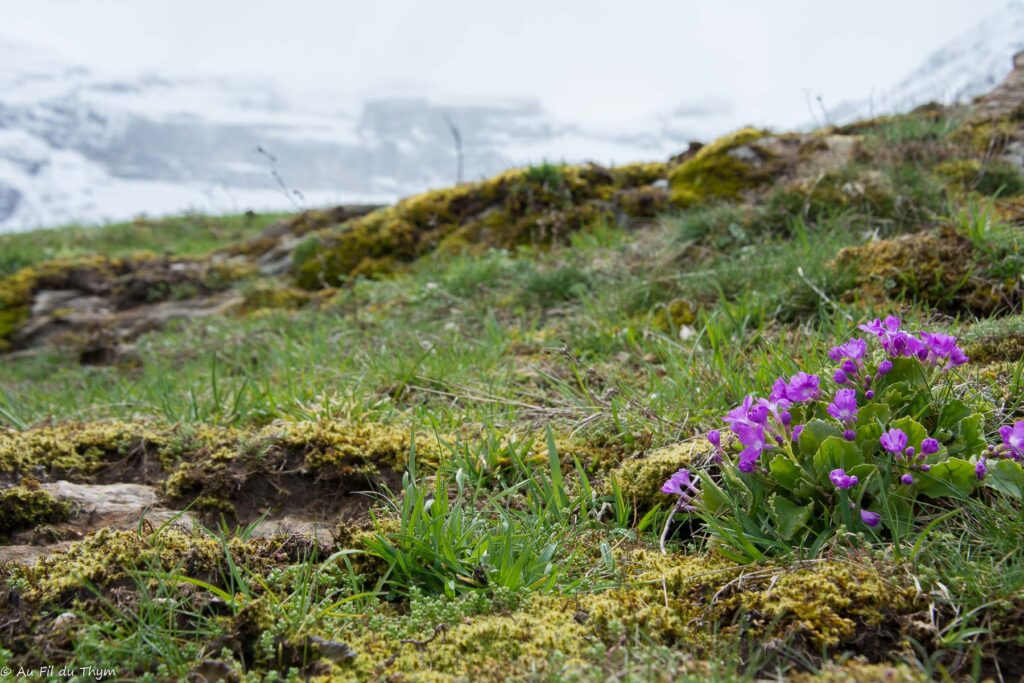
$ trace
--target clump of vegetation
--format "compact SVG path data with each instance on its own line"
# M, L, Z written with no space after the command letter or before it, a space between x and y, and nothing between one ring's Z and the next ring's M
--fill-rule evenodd
M71 513L71 505L65 501L59 501L35 483L24 482L21 485L0 489L0 537L15 531L39 525L61 521Z
M949 373L970 360L950 334L922 332L919 337L901 329L901 320L891 316L860 327L880 348L881 354L871 351L867 340L857 336L829 350L829 359L838 364L830 380L837 388L831 392L823 389L820 375L797 372L788 380L777 378L767 399L750 396L724 417L735 440L723 446L723 435L716 429L707 434L719 467L700 473L700 485L686 468L666 480L663 491L678 495L677 511L702 512L702 517L733 559L752 562L768 554L808 547L813 555L839 530L875 534L883 528L896 540L911 533L922 510L921 498L962 500L981 486L1021 499L1024 480L1024 420L999 428L1001 441L995 445L985 444L983 415L955 396Z
M338 285L358 276L373 277L389 273L412 260L439 247L448 251L558 242L600 220L614 220L615 197L622 199L618 208L627 215L651 216L652 202L622 192L645 187L667 172L663 165L644 164L608 169L594 165L568 166L547 163L509 172L489 180L421 194L343 225L338 229L313 233L293 253L295 281L306 290Z

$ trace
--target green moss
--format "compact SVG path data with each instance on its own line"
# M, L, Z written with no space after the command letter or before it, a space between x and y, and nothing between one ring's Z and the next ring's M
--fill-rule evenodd
M70 475L86 475L94 472L113 460L122 458L130 452L144 444L150 447L158 447L164 440L162 435L141 425L111 422L81 423L69 422L22 431L10 430L0 430L0 472L30 472L36 467L42 467L49 471Z
M922 232L887 240L878 240L859 247L846 248L839 252L833 264L837 269L856 272L853 284L857 288L844 295L847 300L859 297L872 301L882 302L894 299L911 299L951 313L968 312L981 316L1014 308L1022 298L1022 284L1017 276L996 276L986 254L977 252L972 242L951 230Z
M967 328L960 336L960 343L973 363L984 364L1003 361L1016 361L1024 357L1024 316L1019 315L982 320Z
M665 304L661 304L656 307L652 321L655 327L666 332L675 332L684 326L690 325L697 319L693 304L687 299L675 299Z
M129 258L113 258L97 255L91 255L52 260L26 267L0 280L0 352L10 348L12 337L29 319L33 295L40 289L76 290L88 294L102 293L110 298L115 308L122 308L171 299L188 299L202 294L223 290L254 273L253 265L236 261L192 260L169 261L141 251Z
M746 128L721 138L699 150L693 157L682 162L670 172L669 181L672 192L672 200L676 205L686 207L722 200L739 200L744 191L755 188L769 180L771 176L760 156L769 154L764 151L754 151L750 145L768 134L765 130ZM739 153L741 148L750 153Z
M935 168L935 173L960 190L972 190L988 196L1015 196L1024 192L1024 175L1012 164L998 160L985 162L972 158L960 158L941 163Z
M270 309L298 309L328 299L333 293L332 289L324 290L315 295L306 290L282 284L275 281L262 281L245 289L243 293L244 299L232 312L242 315Z
M589 597L584 606L599 632L607 635L637 629L661 643L669 645L684 643L695 648L712 647L715 640L732 635L761 642L768 637L808 644L813 652L824 647L855 648L864 642L862 635L888 629L897 633L899 617L921 609L913 584L892 567L827 560L789 567L738 567L713 555L667 556L639 550L623 560L630 569L631 586ZM871 656L884 656L884 652L870 651Z
M176 572L221 586L227 570L224 547L221 542L197 531L185 531L178 528L165 528L156 533L102 529L70 547L67 551L48 555L32 565L18 566L17 577L27 588L24 593L25 600L33 604L61 601L75 595L88 595L87 582L100 589L120 583L134 570ZM257 538L245 541L236 538L228 541L227 548L236 564L264 572L289 560L287 553L280 553L281 539Z
M451 625L440 636L421 648L409 643L396 643L368 631L352 645L359 655L352 664L339 670L363 678L390 674L410 681L444 681L449 680L504 681L528 675L542 675L556 656L561 666L570 670L583 664L583 655L591 641L587 636L587 629L576 620L572 600L535 596L524 609L506 614L471 616ZM423 641L432 634L425 633Z
M0 535L46 523L51 523L63 520L70 514L71 506L65 501L58 501L46 491L35 486L21 485L0 490Z
M790 677L791 683L925 683L930 679L923 672L915 670L905 664L881 663L869 663L863 659L855 659L836 663L828 663L817 673L797 672Z

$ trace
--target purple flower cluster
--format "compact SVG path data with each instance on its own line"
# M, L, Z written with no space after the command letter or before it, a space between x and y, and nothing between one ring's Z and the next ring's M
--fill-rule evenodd
M804 426L792 424L792 414L789 409L795 404L813 401L821 396L820 380L817 375L798 372L787 381L781 377L776 380L768 399L747 396L741 404L727 413L724 419L743 447L738 458L737 468L744 473L753 473L757 462L765 451L782 446L788 442L798 439ZM716 448L716 456L721 457L720 434L716 430L707 436Z
M940 366L943 371L965 364L970 360L957 344L956 336L939 333L921 332L919 338L902 329L900 319L891 315L882 320L878 319L860 326L860 329L876 336L889 356L915 358L931 366Z
M837 490L844 490L849 489L855 486L859 483L859 477L847 475L844 469L838 468L831 471L828 477Z
M691 512L696 511L692 503L699 494L699 490L696 485L696 481L687 469L680 469L669 478L663 485L661 491L666 494L677 495L678 499L676 509Z
M899 476L899 481L905 485L912 485L915 481L912 472L928 472L931 466L925 462L927 457L936 453L940 450L941 445L936 439L929 437L922 440L919 453L913 446L908 446L908 435L898 428L891 428L880 436L879 441L882 447L893 456L893 466L908 470Z
M981 481L988 473L987 460L1001 458L1010 459L1020 462L1024 461L1024 421L1017 421L1012 425L1005 425L999 428L999 434L1002 442L993 446L989 446L985 453L981 455L975 466L976 477Z

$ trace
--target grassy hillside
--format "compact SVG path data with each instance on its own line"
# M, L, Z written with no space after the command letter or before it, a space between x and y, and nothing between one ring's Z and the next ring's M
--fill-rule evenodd
M1016 113L982 120L963 109L928 109L842 128L783 136L747 129L666 162L621 167L541 165L412 198L375 212L203 218L0 237L0 337L12 352L0 361L0 538L0 559L41 558L0 564L0 664L35 667L55 661L115 669L122 678L274 681L319 676L350 680L746 680L782 676L800 680L1018 680L1024 636L1023 474L1000 430L1024 418L1024 176L1000 155L1024 133ZM745 435L722 424L727 411L802 371L819 374L821 398L787 399L784 432L800 420L806 432L765 452L751 474L737 469ZM870 341L875 384L856 388L861 415L851 438L824 424L837 389L835 347L855 336ZM904 330L952 333L970 361L942 371L931 351L907 358L857 326L898 315ZM90 518L56 483L78 484L109 498L113 485L135 484L155 495L155 508ZM901 425L921 453L927 450L913 424L942 442L927 466L900 464L913 483L889 482L878 435ZM861 473L855 487L779 474L787 457L798 461L814 437L807 463ZM703 474L693 512L661 486L680 468ZM84 307L110 307L106 318L41 304L59 290ZM154 310L216 300L216 314L157 317ZM723 431L721 451L705 437L712 428ZM883 521L858 523L857 507Z

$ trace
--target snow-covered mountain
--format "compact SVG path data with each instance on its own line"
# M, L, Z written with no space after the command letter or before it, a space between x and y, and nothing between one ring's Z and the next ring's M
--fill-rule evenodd
M464 153L463 179L482 178L514 165L550 160L614 163L661 158L682 150L692 137L706 138L741 124L740 113L692 104L603 132L556 120L535 101L470 101L417 97L332 98L325 93L283 95L272 84L235 79L177 78L148 74L117 78L95 72L66 58L0 37L0 232L69 223L91 223L194 210L216 213L318 206L331 203L385 201L456 181L456 162L450 122L459 129ZM1010 72L1012 54L1024 49L1024 0L1017 0L928 57L918 69L882 93L832 109L829 117L837 122L884 112L906 110L925 102L964 100L989 90Z
M930 54L920 66L890 88L859 101L844 103L829 114L840 123L883 113L906 111L929 102L948 104L968 101L991 90L1011 72L1013 55L1024 50L1024 1L1014 0L998 12L984 19L949 43Z
M214 212L294 208L352 201L383 201L456 181L456 159L450 121L462 136L465 180L488 176L513 165L549 159L573 161L591 159L606 163L663 157L685 146L688 136L678 128L685 118L667 116L637 129L654 132L605 134L554 121L533 101L444 101L391 96L356 102L332 102L319 93L314 106L281 96L270 84L223 79L171 79L153 75L113 79L34 48L0 38L0 232L74 222L88 223L195 210Z

